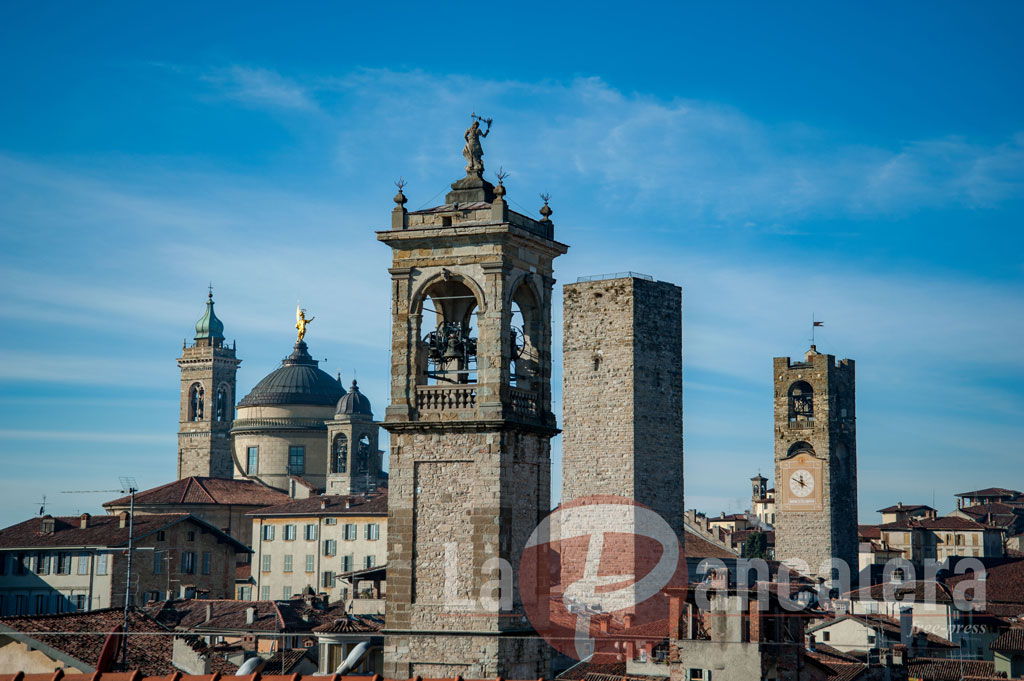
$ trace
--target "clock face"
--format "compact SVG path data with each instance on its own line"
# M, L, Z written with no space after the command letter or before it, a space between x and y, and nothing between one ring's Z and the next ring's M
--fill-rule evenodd
M811 473L804 469L797 469L791 475L789 481L790 489L794 496L799 497L806 497L812 494L814 490L814 479Z

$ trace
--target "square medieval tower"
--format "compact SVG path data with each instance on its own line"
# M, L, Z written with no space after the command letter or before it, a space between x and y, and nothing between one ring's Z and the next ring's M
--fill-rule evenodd
M550 406L552 263L568 247L554 240L549 208L539 221L508 210L501 182L496 188L483 180L479 152L467 144L467 177L454 184L443 206L407 213L399 190L390 230L378 232L378 239L393 248L392 287L391 402L382 425L391 433L388 538L388 580L383 673L389 678L539 678L547 675L549 648L527 623L519 593L520 559L529 536L550 509L550 438L558 432Z
M856 579L858 560L856 432L855 423L855 363L849 359L838 361L833 355L819 354L812 345L803 362L793 362L787 357L775 357L774 362L775 478L777 511L775 527L776 539L775 557L804 573L804 567L792 561L805 562L807 574L828 579L832 577L827 561L837 557L849 566L851 579Z
M563 428L562 447L563 469L562 498L563 504L590 495L615 495L635 500L657 512L670 525L682 542L684 517L681 287L653 280L646 275L632 274L585 278L563 287Z

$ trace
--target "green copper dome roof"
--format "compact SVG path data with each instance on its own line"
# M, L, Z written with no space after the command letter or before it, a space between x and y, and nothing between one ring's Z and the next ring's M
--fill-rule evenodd
M196 340L204 339L219 340L224 340L224 324L216 316L214 312L214 304L211 291L208 295L205 314L196 324Z
M263 378L244 399L239 402L238 407L278 405L315 405L334 406L346 392L339 381L322 370L318 368L318 362L309 355L305 341L297 341L293 353L282 361L282 366Z

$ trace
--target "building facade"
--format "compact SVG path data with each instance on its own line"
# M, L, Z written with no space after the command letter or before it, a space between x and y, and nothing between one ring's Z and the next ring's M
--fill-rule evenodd
M229 347L224 343L224 324L215 316L211 290L208 297L205 314L196 324L196 333L192 346L183 342L182 355L177 361L181 372L178 445L178 479L192 476L231 478L233 470L230 430L233 419L237 369L241 362L236 356L235 346Z
M812 345L803 362L793 362L787 357L774 358L774 426L776 499L777 503L775 528L776 558L812 576L830 577L829 561L834 558L844 561L852 576L858 566L856 424L854 360L844 359L838 362L833 355L819 354Z
M34 615L98 609L123 606L127 576L128 514L123 512L111 516L49 517L35 518L0 531L0 615ZM233 593L235 567L238 554L248 554L248 548L217 528L186 514L136 515L132 529L134 540L130 602L137 604L163 598L200 593L216 598L230 597Z
M391 402L383 425L391 434L388 534L388 564L384 664L387 677L536 678L547 675L548 645L534 635L523 614L518 583L512 584L509 607L481 598L484 586L508 569L516 583L522 548L550 505L550 438L558 432L550 405L552 261L568 248L554 240L549 208L538 221L507 209L504 186L485 182L478 158L447 195L445 205L407 213L405 196L399 190L390 230L378 232L378 239L393 249L392 288ZM458 617L451 616L454 602L462 603Z
M678 286L629 272L626 276L588 277L563 287L563 470L562 499L564 504L591 495L615 495L631 499L656 511L682 540L684 521L682 366L682 290Z
M372 496L352 495L327 495L296 500L248 513L252 523L253 551L252 576L255 581L252 598L265 601L277 599L286 600L310 590L319 594L325 594L330 602L351 600L365 595L356 591L359 584L352 574L385 565L387 561L387 493Z

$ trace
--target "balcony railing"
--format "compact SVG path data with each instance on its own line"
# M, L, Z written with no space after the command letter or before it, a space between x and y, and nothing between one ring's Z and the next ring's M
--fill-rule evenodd
M476 405L476 387L472 385L438 385L424 386L416 386L416 408L421 412L436 412L467 409L473 409Z
M510 387L509 390L510 400L514 413L527 416L532 416L536 414L538 409L538 401L536 392Z

